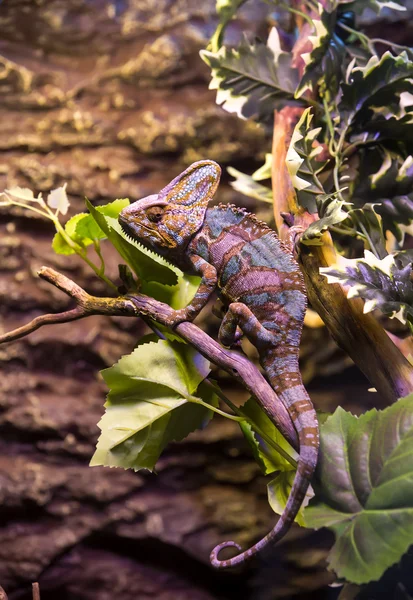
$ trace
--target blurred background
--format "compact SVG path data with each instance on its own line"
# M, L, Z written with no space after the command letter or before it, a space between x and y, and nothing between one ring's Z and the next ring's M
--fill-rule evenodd
M155 475L88 466L99 432L97 424L103 412L105 388L98 372L129 352L144 329L139 321L116 318L94 317L79 322L45 328L16 343L0 346L0 582L11 600L31 598L31 582L39 581L43 600L179 600L311 598L337 598L337 588L327 587L333 578L325 569L325 559L331 539L328 532L310 532L295 526L270 556L241 572L217 573L209 566L209 552L216 543L233 537L246 546L269 530L275 518L266 500L266 485L235 423L216 418L208 428L167 449ZM84 196L96 204L119 198L136 199L156 192L194 160L208 158L250 173L261 164L272 143L258 126L229 115L215 104L215 93L208 90L209 71L198 55L217 25L213 0L5 0L0 5L0 190L17 185L45 194L66 182L71 205L68 217L84 209ZM66 274L93 294L106 294L103 284L75 257L56 256L51 249L52 224L16 207L0 211L0 332L8 331L43 313L68 309L68 298L35 276L39 266L48 265ZM375 404L368 383L330 339L324 327L315 320L303 333L301 370L316 408L330 412L339 404L357 414ZM267 4L250 0L228 29L228 39L236 44L242 33L266 36L275 16ZM413 2L406 2L409 11L365 19L369 33L405 44L413 44ZM230 178L226 173L216 200L241 204L268 218L268 206L258 206L229 187ZM214 372L227 394L240 403L248 396L221 372ZM218 321L204 313L203 326L214 334ZM107 258L114 274L117 266L115 254Z

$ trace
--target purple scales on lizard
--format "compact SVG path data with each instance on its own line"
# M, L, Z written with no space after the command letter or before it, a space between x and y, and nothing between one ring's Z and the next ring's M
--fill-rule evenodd
M239 328L258 350L260 362L271 385L288 410L299 437L300 453L296 475L284 512L271 532L244 553L239 545L231 541L220 544L211 552L211 563L217 568L231 567L243 562L263 549L270 543L281 539L289 529L304 499L317 462L319 439L317 418L310 399L303 385L299 369L299 342L307 303L303 277L291 248L279 240L275 232L243 209L230 205L207 208L218 186L221 172L219 165L213 161L205 160L193 164L158 193L133 203L120 213L119 220L126 233L188 273L201 275L201 283L191 303L186 308L175 311L170 323L171 327L188 320L192 321L208 301L216 287L227 309L219 331L220 342L229 347L237 340ZM217 556L225 547L235 547L240 553L232 558L222 561Z

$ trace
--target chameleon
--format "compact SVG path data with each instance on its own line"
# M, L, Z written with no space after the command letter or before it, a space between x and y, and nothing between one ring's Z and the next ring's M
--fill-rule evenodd
M184 321L192 321L207 303L215 289L226 308L218 334L220 342L225 346L237 345L243 333L257 349L260 363L269 382L288 411L298 435L299 451L296 475L284 510L273 530L245 552L236 542L228 541L217 545L211 552L211 564L219 570L241 564L284 536L289 529L303 501L316 466L318 456L319 434L316 413L302 382L298 359L300 339L307 302L303 276L294 255L294 244L281 241L274 230L241 207L221 204L209 208L209 203L217 190L221 174L221 167L213 160L202 160L194 163L159 192L132 203L120 212L119 221L126 234L189 274L198 274L201 278L200 285L191 302L184 308L174 311L168 323L171 328ZM236 548L238 555L225 560L219 560L220 551L228 547Z

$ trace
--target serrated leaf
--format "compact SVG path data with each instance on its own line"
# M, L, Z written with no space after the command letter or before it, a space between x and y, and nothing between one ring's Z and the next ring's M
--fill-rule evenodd
M130 355L122 357L114 366L101 372L110 390L105 406L106 411L99 424L102 432L99 438L96 451L91 462L92 466L102 465L128 468L153 470L162 451L170 441L179 441L195 429L205 424L212 416L211 410L189 401L195 393L211 406L217 406L218 399L208 386L203 386L202 382L209 373L209 362L188 345L168 340L140 344Z
M380 115L380 107L386 111L386 116L381 120L388 121L390 107L397 113L400 107L400 95L405 92L411 93L413 89L413 64L405 51L396 57L388 51L380 57L373 55L365 67L356 66L351 72L349 82L342 85L342 97L338 107L341 114L345 113L349 122L351 122L353 131L360 129L364 130L365 123L369 122L370 127L374 127L374 114Z
M241 412L251 420L255 424L253 425L246 421L240 424L243 433L252 450L253 454L264 474L268 474L278 471L295 470L291 463L265 441L265 440L254 428L254 426L265 434L267 438L272 440L288 455L294 460L298 460L298 455L253 398L251 398L240 408Z
M268 500L271 507L276 514L282 514L289 498L295 476L295 471L284 471L277 474L275 478L270 481L267 485ZM304 509L315 494L311 485L307 488L307 492L302 504L294 520L298 524L304 528L306 525L304 514Z
M365 299L364 312L367 313L374 309L379 308L385 314L391 318L395 317L405 324L407 320L413 322L413 286L410 280L412 265L402 266L394 255L389 255L382 259L377 259L371 252L366 250L364 258L354 259L346 259L340 256L340 262L336 265L330 267L320 268L320 273L326 276L329 283L339 283L349 287L347 298L360 297Z
M286 157L286 163L292 183L296 191L299 203L310 212L315 212L316 208L315 203L315 196L326 193L317 176L327 163L316 160L322 151L322 146L314 144L321 129L319 128L311 129L311 125L313 117L311 113L311 108L307 108L303 113L299 121L294 129L293 133Z
M328 231L328 228L341 222L347 219L349 215L347 210L343 210L343 207L348 206L352 204L335 198L330 195L321 195L316 198L317 207L320 219L310 224L308 228L305 230L300 239L301 242L307 245L318 245L322 244L321 237L324 231Z
M248 197L272 204L273 200L272 190L253 179L253 176L248 175L241 172L232 167L228 167L227 170L230 175L235 178L235 181L231 181L230 184L232 188Z
M379 579L386 569L398 561L411 545L413 538L413 394L382 411L372 410L357 418L339 407L320 429L320 451L317 473L316 497L304 511L305 523L312 528L328 527L335 532L336 541L328 557L329 564L339 577L360 584Z
M128 236L122 229L116 218L109 216L103 214L86 199L87 206L93 218L125 261L138 277L140 280L149 281L159 281L167 285L175 285L177 282L177 275L180 271L167 263L165 260L146 249L137 242Z
M212 70L212 78L209 88L217 90L216 102L229 112L234 112L241 118L249 118L253 117L259 120L265 120L273 114L274 109L278 110L288 104L295 103L294 94L298 81L297 70L291 66L292 58L290 54L282 51L279 42L277 30L273 27L267 45L260 42L250 43L245 37L237 48L221 47L216 53L205 50L200 52L201 57Z
M322 96L327 89L331 95L336 96L341 82L344 78L344 68L345 64L346 48L345 44L340 37L340 31L336 32L337 16L337 10L327 10L318 2L318 6L320 18L313 18L314 35L308 35L308 40L312 45L312 51L301 55L306 64L303 75L296 92L296 98L301 97L306 90L314 90L318 85Z
M408 156L404 159L399 155L380 146L373 149L366 149L359 154L360 165L358 171L358 176L352 198L353 202L363 204L367 198L374 207L375 212L381 216L384 231L391 231L400 243L403 239L403 233L399 225L409 225L413 220L413 156Z

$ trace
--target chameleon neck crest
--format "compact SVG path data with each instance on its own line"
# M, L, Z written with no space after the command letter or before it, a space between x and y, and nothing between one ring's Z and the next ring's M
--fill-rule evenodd
M210 160L202 160L194 163L180 175L173 180L157 194L146 197L134 203L122 210L119 216L119 220L125 232L159 254L173 258L178 253L187 245L192 237L201 227L203 223L208 204L216 192L220 180L221 170L218 164Z

